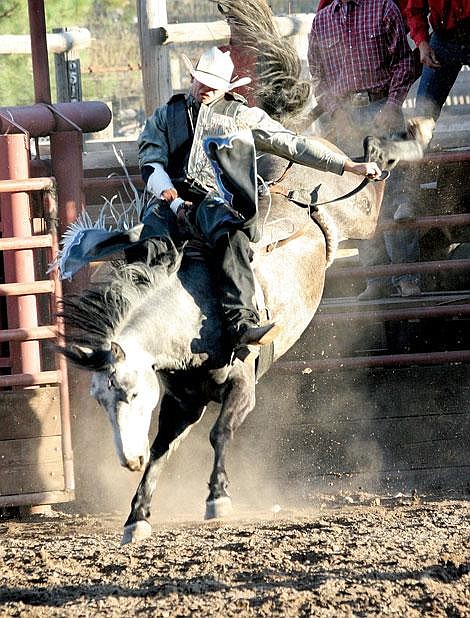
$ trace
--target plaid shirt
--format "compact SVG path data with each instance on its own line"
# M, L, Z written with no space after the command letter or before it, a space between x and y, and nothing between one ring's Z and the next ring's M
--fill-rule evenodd
M331 4L318 12L314 19L309 39L308 59L316 97L321 99L321 106L328 111L334 111L340 104L343 97L351 93L365 90L388 99L386 103L400 108L415 78L414 65L410 48L407 40L403 18L394 0L350 0L345 4L340 0L333 0Z

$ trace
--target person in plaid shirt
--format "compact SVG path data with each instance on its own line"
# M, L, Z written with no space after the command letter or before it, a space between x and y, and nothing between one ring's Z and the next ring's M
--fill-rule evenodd
M309 37L308 60L315 96L325 113L320 120L324 136L334 142L350 156L355 157L362 155L363 138L369 135L391 137L405 133L402 105L411 86L416 78L416 68L407 39L405 25L399 8L394 0L333 0L316 14ZM411 230L376 234L370 241L358 241L360 259L364 267L387 263L403 263L417 261L419 257L418 233ZM369 300L389 295L393 284L403 297L421 293L417 276L408 274L389 278L368 278L366 289L359 296L359 300ZM388 183L382 207L381 218L393 218L395 211L410 201L405 189L405 178L402 170L395 168Z

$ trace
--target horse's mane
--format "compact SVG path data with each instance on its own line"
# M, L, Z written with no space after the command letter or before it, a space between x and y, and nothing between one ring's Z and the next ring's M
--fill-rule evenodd
M300 79L301 71L301 63L296 51L286 39L281 37L278 31L270 8L265 0L210 0L216 2L231 24L232 32L236 33L236 41L252 52L256 60L256 71L254 91L260 106L272 117L285 123L293 116L300 113L311 98L311 87L308 81Z
M161 290L171 284L172 276L179 268L182 256L178 255L171 268L165 265L149 266L143 263L126 264L122 262L114 262L107 274L107 283L97 285L88 289L81 295L71 295L61 301L59 316L63 319L65 326L65 347L59 348L60 352L76 363L91 369L100 369L104 366L105 350L109 350L112 338L132 310L142 305L149 294L157 289ZM75 350L76 345L88 347L95 351L102 351L102 359L98 353L94 361L95 366L83 359Z

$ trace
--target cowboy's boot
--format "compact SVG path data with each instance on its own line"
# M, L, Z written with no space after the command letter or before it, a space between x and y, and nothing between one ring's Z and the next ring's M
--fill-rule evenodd
M273 322L267 322L261 325L243 325L239 333L235 336L233 345L234 349L234 356L243 362L256 358L259 353L257 346L262 346L270 344L278 337L282 330L280 326Z
M266 345L270 343L278 336L281 331L280 326L272 322L257 326L248 326L242 333L238 341L239 345Z

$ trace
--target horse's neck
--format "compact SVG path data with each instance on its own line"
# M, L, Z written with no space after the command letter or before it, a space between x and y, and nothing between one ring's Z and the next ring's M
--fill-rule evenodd
M134 354L149 355L157 370L177 370L201 365L206 355L194 351L194 340L200 341L200 348L207 352L207 342L203 341L207 329L202 328L206 317L211 314L210 292L211 288L206 285L195 265L195 269L187 278L190 283L182 282L180 278L175 276L169 286L154 290L143 302L141 306L128 316L119 333L119 343L124 342L124 349L128 348ZM201 278L200 285L191 280ZM201 301L200 296L206 297Z
M123 333L116 339L126 354L126 358L130 359L135 367L144 366L152 366L157 370L178 370L188 365L191 357L189 341L185 342L178 338L178 345L170 345L174 342L171 336L172 328L168 328L165 332L157 330L142 332L132 332L128 330Z
M127 360L131 361L133 365L137 368L140 366L151 366L155 364L156 360L146 344L137 334L123 333L121 335L116 337L116 341L120 346L124 352Z

